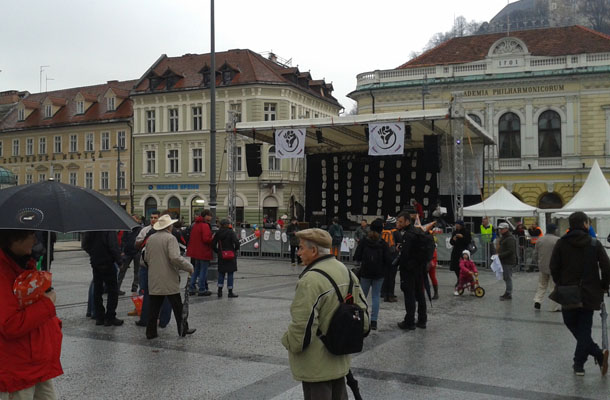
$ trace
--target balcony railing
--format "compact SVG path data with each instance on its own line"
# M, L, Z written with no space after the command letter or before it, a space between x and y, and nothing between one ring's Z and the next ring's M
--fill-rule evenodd
M465 76L513 72L527 72L547 70L559 70L569 68L582 68L598 66L610 66L610 52L602 53L552 57L541 57L523 56L523 61L511 69L497 67L494 63L495 59L487 59L472 63L408 68L403 69L381 70L366 72L357 75L357 89L366 85L392 82L420 80L426 78L450 78L460 76Z

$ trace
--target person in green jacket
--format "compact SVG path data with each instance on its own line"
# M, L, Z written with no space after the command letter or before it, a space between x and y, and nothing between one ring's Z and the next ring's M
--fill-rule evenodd
M291 307L291 321L286 332L282 338L282 343L289 353L289 362L294 379L302 382L305 400L348 399L344 377L350 372L350 355L334 355L329 352L318 335L318 331L325 333L335 312L340 306L333 286L326 277L318 273L307 273L314 267L328 273L336 283L345 298L347 294L350 273L354 284L352 291L354 302L364 310L364 335L370 331L368 307L358 280L353 273L330 253L332 242L330 234L323 230L315 228L300 231L296 233L300 241L299 248L299 255L306 267L299 277L294 298Z

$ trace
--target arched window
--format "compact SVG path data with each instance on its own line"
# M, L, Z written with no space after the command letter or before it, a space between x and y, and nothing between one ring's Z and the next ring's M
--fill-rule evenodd
M271 146L269 149L268 156L268 165L269 165L268 169L271 170L280 170L280 165L281 160L277 158L276 157L275 150L275 146Z
M509 112L501 116L499 123L499 158L521 158L520 139L520 119L516 114Z
M154 197L148 197L145 201L145 214L146 220L150 220L150 216L151 212L157 210L157 203Z
M561 119L558 113L549 109L541 114L538 121L538 133L539 157L561 157Z
M560 196L557 193L553 192L551 193L547 193L543 194L539 200L538 208L542 209L559 209L563 207L563 203Z
M550 193L547 192L541 196L538 203L538 207L541 209L559 209L563 207L563 202L561 198L558 194L554 192ZM547 225L551 223L552 221L551 217L552 213L548 212L544 214L546 216L545 220Z
M192 198L190 206L191 206L191 222L193 222L198 215L199 217L201 213L205 208L205 201L198 196L196 196Z
M468 114L468 118L469 117L473 120L480 126L483 127L482 122L479 116L475 114Z
M173 218L179 218L180 214L180 201L179 199L175 197L171 197L168 201L168 211L170 212L170 216Z

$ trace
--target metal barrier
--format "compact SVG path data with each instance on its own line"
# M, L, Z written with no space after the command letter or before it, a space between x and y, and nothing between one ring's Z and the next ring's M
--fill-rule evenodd
M241 245L240 254L247 257L258 257L280 259L289 259L290 255L289 240L284 230L272 229L260 229L260 236L254 240ZM471 257L474 262L483 267L489 268L491 263L491 255L495 254L495 243L485 243L482 239L480 234L472 234L472 240L478 249ZM533 256L533 247L529 241L517 240L518 265L520 270L537 268L536 261ZM438 262L444 264L450 264L452 247L449 242L452 233L435 234L437 245L437 252ZM354 238L355 231L344 231L344 240L348 246L343 245L340 259L344 262L352 262L356 246ZM239 238L249 237L255 233L255 229L247 228L238 228L236 232ZM279 239L276 233L279 232Z

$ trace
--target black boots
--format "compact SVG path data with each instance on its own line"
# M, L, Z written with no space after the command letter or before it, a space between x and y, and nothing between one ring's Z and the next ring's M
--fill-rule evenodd
M238 296L238 295L234 293L232 288L231 288L229 289L228 290L228 297L231 298L237 298ZM222 287L219 287L218 290L218 297L221 298L223 294L222 293Z
M432 297L433 300L437 300L439 298L438 293L438 285L433 285L433 289L434 293Z

